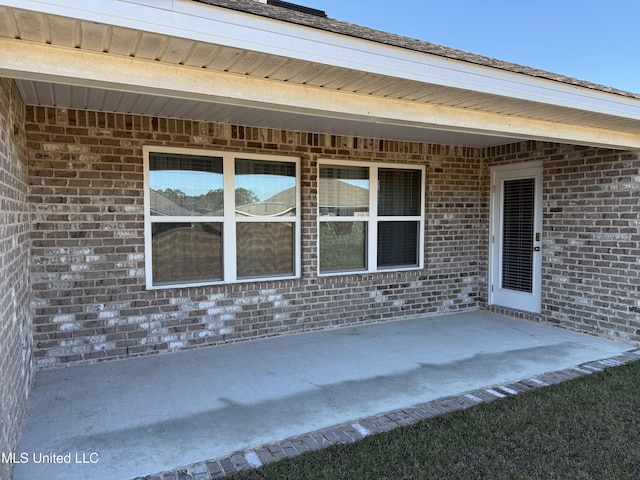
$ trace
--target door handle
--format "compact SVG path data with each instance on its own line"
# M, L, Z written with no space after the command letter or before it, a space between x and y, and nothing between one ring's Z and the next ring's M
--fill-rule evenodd
M542 249L538 246L537 246L532 249L536 252L542 251L540 250Z

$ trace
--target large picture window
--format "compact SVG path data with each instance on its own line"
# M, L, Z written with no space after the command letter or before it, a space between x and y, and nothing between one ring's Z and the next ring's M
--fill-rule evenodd
M205 152L173 148L145 147L145 223L147 288L201 285L242 281L298 277L300 272L299 251L299 160L285 157L237 154L226 152Z
M372 272L384 270L401 270L422 268L424 263L423 253L424 225L424 168L409 166L386 166L374 164L359 164L324 160L320 165L319 186L319 269L321 274L344 272Z

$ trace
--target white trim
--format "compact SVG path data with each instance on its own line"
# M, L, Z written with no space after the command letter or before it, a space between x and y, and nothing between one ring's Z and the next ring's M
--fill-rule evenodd
M152 257L151 253L152 249L151 226L150 220L151 216L150 205L151 207L150 194L149 171L149 147L143 145L143 181L144 213L144 236L145 280L147 288L152 287Z
M162 1L161 8L119 0L3 0L1 5L119 26L216 44L224 45L355 70L536 102L640 120L640 100L560 82L396 47L228 9L185 0Z
M148 290L183 288L264 281L275 281L299 278L301 274L301 157L278 155L246 153L241 151L220 151L206 149L144 145L143 150L144 180L144 204L145 268L146 286ZM149 157L150 153L169 153L208 156L222 158L223 162L224 217L216 216L152 216L150 210ZM223 224L223 279L219 281L205 281L182 283L172 283L154 284L152 273L152 244L151 227L153 223L164 223L167 222L187 222L214 222ZM260 216L250 218L237 217L235 209L235 158L294 163L296 167L296 215L284 218ZM248 223L255 222L282 223L291 223L294 227L295 236L293 248L294 262L294 275L288 275L264 277L237 278L236 245L236 226L238 222Z
M425 250L424 241L425 237L426 177L426 167L422 165L389 163L364 161L338 160L326 158L318 158L318 192L317 221L317 272L320 277L360 274L423 270L425 263ZM365 216L341 216L337 217L319 215L320 204L319 200L320 190L320 177L319 170L322 165L339 166L349 166L364 167L369 169L369 213ZM364 269L327 271L323 272L320 268L320 224L329 222L363 222L367 224L367 244L365 245L367 258L367 264ZM381 216L377 215L378 197L378 173L380 169L398 169L415 170L421 172L421 190L420 215L412 216ZM418 264L410 266L378 267L377 262L377 223L385 221L405 221L418 222L419 226L418 239Z
M377 270L378 242L378 231L377 227L379 218L378 213L378 190L379 180L378 171L381 166L380 164L368 164L364 166L368 167L370 187L369 190L369 215L367 225L367 245L365 245L367 253L367 268L368 272L374 272ZM320 250L318 250L319 257L321 254ZM319 166L321 165L319 161ZM321 273L319 269L319 274ZM330 162L325 163L329 164Z
M236 258L237 254L236 247L236 215L235 208L226 208L229 204L235 206L235 155L227 155L223 157L223 182L224 202L223 245L223 283L231 282L237 280L237 263ZM233 174L226 174L226 172L234 172Z
M543 204L543 161L533 161L527 162L491 167L490 227L489 232L489 261L488 278L489 282L488 305L496 305L534 313L540 313L542 296L542 266ZM508 291L501 288L502 255L500 251L502 228L502 216L501 187L498 183L498 179L503 180L511 178L515 179L524 178L535 178L536 183L535 194L535 204L534 235L539 233L541 237L540 241L534 241L534 247L540 247L540 250L534 253L533 262L533 292L529 294Z
M530 139L627 149L640 149L640 135L585 125L574 125L438 105L425 104L273 81L206 70L51 46L37 45L10 39L0 39L0 76L114 90L125 92L260 109L285 114L310 115L326 121L337 120L382 124L392 127L403 127L510 137L514 139Z

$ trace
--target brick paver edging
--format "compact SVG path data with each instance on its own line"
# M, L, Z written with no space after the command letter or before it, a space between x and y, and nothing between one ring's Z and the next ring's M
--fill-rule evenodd
M573 367L543 374L504 385L497 385L467 392L459 395L442 398L410 407L365 418L353 423L341 424L255 448L236 452L224 457L203 461L169 471L137 478L133 480L212 480L287 458L339 444L353 443L373 434L387 432L402 426L407 426L419 421L498 399L512 396L601 371L607 368L621 365L640 360L640 348L611 358L589 362Z

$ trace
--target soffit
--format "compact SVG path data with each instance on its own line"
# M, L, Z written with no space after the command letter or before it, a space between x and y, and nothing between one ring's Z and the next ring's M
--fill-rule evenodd
M73 62L73 52L79 50L170 65L304 86L310 88L397 100L414 104L437 105L473 111L562 123L568 125L582 125L634 134L639 132L638 119L557 106L379 74L234 47L44 13L9 7L0 6L0 36L36 44L69 48L69 60ZM497 131L492 135L474 133L465 138L464 132L427 131L406 127L384 128L365 121L351 122L315 115L301 115L297 119L282 113L263 111L256 115L254 109L192 101L188 102L146 94L136 94L115 89L41 81L34 78L16 79L26 104L93 109L105 111L212 121L227 121L261 126L268 125L330 133L339 133L478 146L496 145L527 137L507 135Z

